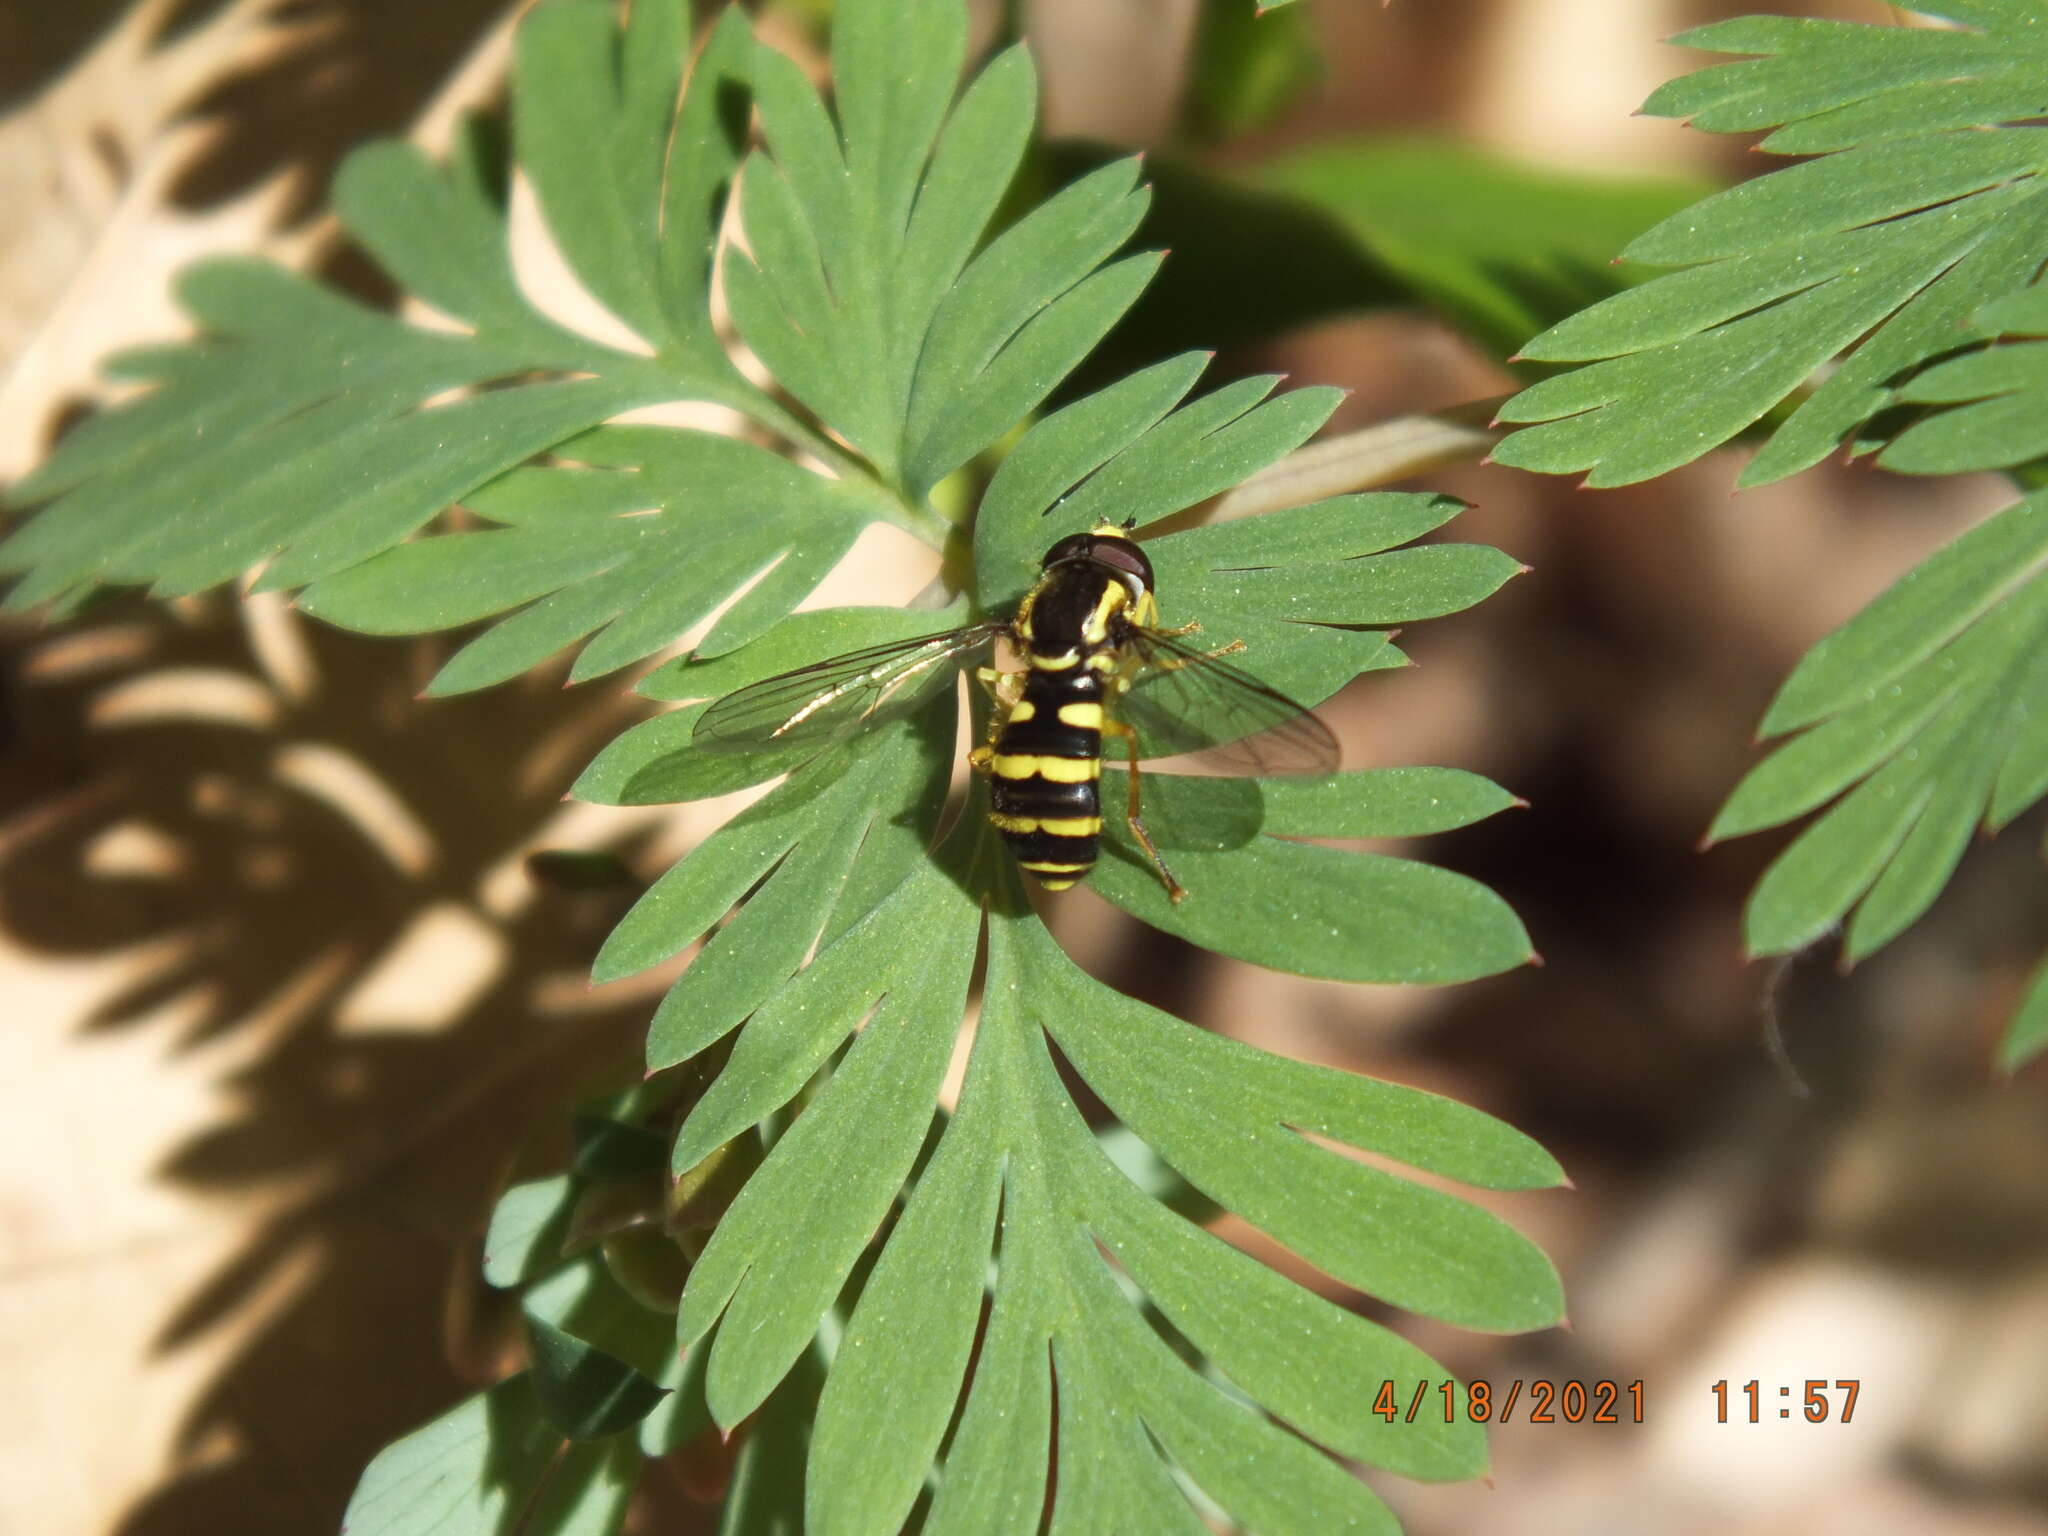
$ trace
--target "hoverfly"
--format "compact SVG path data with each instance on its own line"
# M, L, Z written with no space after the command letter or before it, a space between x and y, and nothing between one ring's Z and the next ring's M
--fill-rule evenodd
M1025 664L1018 670L976 669L996 704L988 740L970 754L971 766L990 780L990 818L1024 867L1048 890L1066 889L1085 877L1097 860L1102 824L1098 791L1104 739L1118 739L1129 760L1127 824L1174 902L1185 897L1142 822L1139 760L1196 749L1200 760L1240 772L1329 772L1339 763L1339 745L1317 716L1222 659L1246 649L1241 639L1207 651L1185 643L1200 625L1160 629L1152 566L1127 526L1103 523L1053 543L1015 617L859 650L757 682L713 702L692 731L694 743L718 752L832 743L878 720L898 718L928 699L947 662L1006 638Z

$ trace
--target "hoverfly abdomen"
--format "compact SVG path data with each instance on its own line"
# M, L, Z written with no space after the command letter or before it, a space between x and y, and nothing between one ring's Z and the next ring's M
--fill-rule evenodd
M1020 610L1012 632L1027 662L1005 716L997 723L987 762L991 780L991 818L1024 868L1049 890L1065 889L1083 879L1097 860L1101 827L1099 796L1105 696L1114 692L1128 644L1131 608L1147 594L1146 578L1139 575L1143 559L1122 529L1106 526L1049 550L1041 577ZM1104 547L1131 551L1128 566L1113 565L1100 557Z
M1024 679L1022 696L997 729L990 759L992 819L1024 867L1049 889L1063 889L1082 879L1097 859L1101 826L1098 792L1102 731L1101 679L1093 670L1077 665L1055 670L1033 668Z

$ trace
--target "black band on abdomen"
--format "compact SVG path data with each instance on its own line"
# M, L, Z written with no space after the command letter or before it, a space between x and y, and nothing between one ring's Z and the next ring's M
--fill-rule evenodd
M1008 843L1018 860L1028 868L1033 864L1046 863L1061 866L1090 866L1097 860L1100 840L1097 835L1066 835L1036 831L1004 834Z
M1093 780L1070 783L1050 781L1040 777L1012 778L997 776L991 780L991 803L994 810L1003 814L1051 819L1097 816L1099 803L1097 782Z
M1060 710L1070 706L1100 705L1101 689L1098 677L1084 667L1058 672L1035 671L1025 679L1021 702L1031 707L1025 718L1011 717L1004 722L998 736L997 751L1006 754L1029 754L1074 759L1099 757L1101 738L1099 726L1072 723L1061 718Z
M1099 756L1101 735L1098 728L1070 724L1048 714L1041 714L1025 720L1007 722L998 733L996 751L1008 755L1033 755L1082 760Z

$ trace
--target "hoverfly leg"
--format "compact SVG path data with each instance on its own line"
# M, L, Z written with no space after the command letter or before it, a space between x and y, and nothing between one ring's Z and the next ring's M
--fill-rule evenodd
M975 675L999 708L1007 713L1021 698L1025 673L983 666L976 668Z
M1161 656L1153 658L1152 665L1164 671L1175 671L1204 661L1216 659L1245 651L1248 647L1241 638L1198 655L1178 656ZM1161 632L1170 635L1180 635L1200 629L1198 624L1183 627L1179 630Z
M1024 674L985 666L975 669L976 678L988 692L996 707L991 713L985 744L972 750L968 759L971 770L985 775L991 772L995 744L1006 720L1021 697Z
M1126 821L1132 834L1149 858L1162 882L1170 901L1177 904L1185 898L1187 892L1171 875L1141 819L1141 781L1137 732L1127 724L1114 720L1105 720L1102 727L1104 735L1122 738L1127 751L1129 790Z

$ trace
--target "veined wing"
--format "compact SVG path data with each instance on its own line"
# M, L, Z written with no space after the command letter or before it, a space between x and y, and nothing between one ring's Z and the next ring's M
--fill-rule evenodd
M1158 630L1140 629L1131 639L1146 667L1115 707L1119 716L1138 731L1141 751L1146 758L1190 754L1202 763L1236 773L1259 775L1335 772L1342 753L1330 730L1313 712L1230 663Z
M1005 626L986 623L852 651L754 683L715 701L695 723L692 744L714 751L735 752L809 745L826 746L868 726L906 716L929 697L931 688L950 673L944 664L990 642Z

